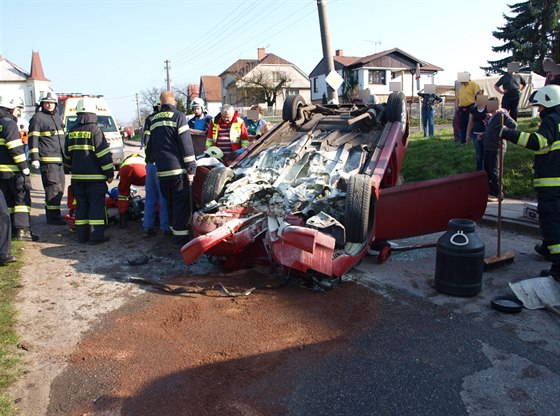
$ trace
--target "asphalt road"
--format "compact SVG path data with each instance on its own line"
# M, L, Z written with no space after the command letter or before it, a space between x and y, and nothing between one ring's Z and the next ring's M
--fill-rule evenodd
M506 314L490 308L490 301L494 296L511 294L508 282L537 276L540 270L549 266L532 251L538 236L530 233L506 230L502 235L502 251L515 253L515 262L484 273L482 291L474 297L454 297L435 291L434 283L436 247L395 253L384 264L377 264L376 256L369 256L344 278L355 280L371 291L371 296L377 296L380 307L360 336L341 345L312 366L303 365L299 372L291 365L279 370L271 380L289 377L298 387L282 396L262 397L288 410L287 414L294 415L554 415L560 414L560 318L544 310L524 310L517 314ZM477 225L477 233L486 244L486 256L494 255L496 248L496 231L494 225ZM438 241L440 233L394 243L404 245Z

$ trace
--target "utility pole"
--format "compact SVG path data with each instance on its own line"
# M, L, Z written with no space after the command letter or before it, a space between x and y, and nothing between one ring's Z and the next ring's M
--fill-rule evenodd
M169 60L165 60L166 78L167 91L170 91L171 89L170 69L170 62Z
M327 13L326 10L326 0L317 0L320 27L323 53L323 56L327 65L327 75L334 71L334 63L330 41L330 33ZM336 90L334 90L327 82L327 94L328 102L338 103L338 95Z
M139 129L143 126L141 124L140 115L139 102L138 93L135 94L136 99L137 111L137 115L138 127Z

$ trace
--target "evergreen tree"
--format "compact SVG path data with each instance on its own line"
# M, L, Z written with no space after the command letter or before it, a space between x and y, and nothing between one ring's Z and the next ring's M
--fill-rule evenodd
M494 37L505 42L500 46L492 46L492 52L510 52L511 56L494 61L488 61L489 66L480 68L488 75L492 73L505 73L508 62L519 62L521 67L526 67L541 75L545 75L542 65L543 59L548 56L556 62L560 62L560 0L529 0L508 6L515 15L511 16L503 15L506 21L505 25L492 32Z

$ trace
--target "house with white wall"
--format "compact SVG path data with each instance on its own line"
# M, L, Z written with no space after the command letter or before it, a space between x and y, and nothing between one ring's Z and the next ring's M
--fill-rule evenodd
M17 124L24 124L26 128L30 119L35 113L36 106L41 98L49 92L55 92L50 86L51 81L45 77L39 53L40 52L32 51L31 67L29 72L6 58L0 55L0 95L7 94L13 94L21 96L24 102L25 108Z
M397 48L388 50L364 57L345 57L342 50L337 50L333 58L335 71L346 80L353 78L357 82L356 91L361 91L360 96L369 96L365 92L382 100L391 93L390 83L399 83L402 91L408 96L415 96L420 89L426 84L435 84L435 74L444 69L419 59ZM325 79L327 75L327 64L324 57L309 75L311 96L311 102L319 103L327 97L327 88ZM344 85L338 89L339 101L343 102ZM419 82L415 78L420 75Z
M246 98L244 94L243 90L247 85L247 81L260 76L269 77L271 84L281 81L282 79L286 79L287 81L279 93L272 109L281 111L285 98L290 95L301 95L308 103L310 99L310 88L309 79L305 73L295 65L290 62L271 53L266 53L266 48L257 48L257 59L241 59L237 61L220 74L221 84L222 102L238 107L249 107L256 103L250 98Z
M212 116L216 115L220 112L222 104L221 83L221 78L218 76L210 76L206 75L200 77L199 92L199 97L205 101L207 113Z

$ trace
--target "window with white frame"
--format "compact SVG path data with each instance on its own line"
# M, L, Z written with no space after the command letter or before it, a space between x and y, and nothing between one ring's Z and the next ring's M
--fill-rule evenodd
M318 78L316 77L314 78L313 79L313 92L316 93L318 92Z

